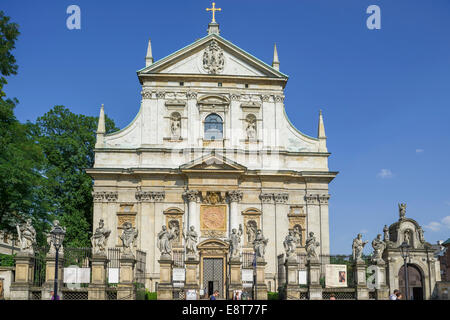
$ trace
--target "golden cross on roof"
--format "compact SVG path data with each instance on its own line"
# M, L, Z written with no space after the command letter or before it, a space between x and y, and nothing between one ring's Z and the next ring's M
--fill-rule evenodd
M215 18L215 13L216 11L220 11L223 9L219 8L215 8L215 2L212 3L212 8L206 8L206 11L212 11L212 19L211 23L216 23Z

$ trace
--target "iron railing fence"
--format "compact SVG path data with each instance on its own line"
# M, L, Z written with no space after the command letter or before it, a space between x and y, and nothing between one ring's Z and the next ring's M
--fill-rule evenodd
M36 287L40 287L44 284L46 275L46 256L49 249L48 245L47 247L34 247L34 271L33 286Z
M185 266L184 262L185 260L185 253L184 249L175 249L172 251L173 259L173 267L176 268L184 268Z
M242 252L242 268L253 268L254 258L254 252L250 252L246 251L244 252Z

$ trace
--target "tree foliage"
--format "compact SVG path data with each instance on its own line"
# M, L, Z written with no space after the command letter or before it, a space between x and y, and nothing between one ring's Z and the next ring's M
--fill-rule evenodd
M59 219L62 225L67 229L65 245L75 247L90 246L89 240L92 227L93 202L92 195L93 185L92 180L83 169L90 168L94 165L94 151L98 118L75 114L63 106L56 106L43 116L37 119L35 130L36 141L42 149L45 159L43 174L45 178L43 186L44 196L50 207L49 209L52 216ZM113 121L106 117L105 122L107 132L117 130Z
M31 123L22 124L15 118L14 111L18 99L7 99L3 88L6 83L6 76L17 74L18 67L15 59L11 52L14 48L19 33L17 24L9 22L10 18L0 11L0 133L0 230L12 231L16 223L24 221L28 217L32 217L35 222L37 231L41 226L38 221L45 220L45 206L39 197L41 176L39 171L42 167L43 158L40 147L34 142Z

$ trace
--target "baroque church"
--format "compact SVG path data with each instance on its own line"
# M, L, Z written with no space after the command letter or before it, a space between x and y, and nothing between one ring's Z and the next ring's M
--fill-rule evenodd
M265 281L268 291L276 291L279 284L278 259L284 252L283 241L290 230L294 233L299 253L304 252L305 240L312 231L319 244L317 252L322 258L330 254L329 231L329 184L338 174L328 168L328 152L322 113L319 114L317 137L309 137L295 128L286 115L284 101L284 90L289 77L281 71L276 45L271 66L222 37L214 16L204 37L158 61L154 61L150 40L144 66L137 73L142 89L140 110L132 122L121 131L105 134L104 107L101 108L96 141L94 167L85 171L94 179L94 230L102 218L110 233L108 247L121 246L120 237L124 223L128 222L139 231L135 248L146 252L146 287L151 291L156 291L160 278L160 254L157 241L158 234L164 226L174 234L171 245L174 265L184 259L184 234L193 226L198 235L198 284L209 291L218 290L221 296L225 296L229 254L229 239L233 228L241 235L240 249L244 266L251 267L253 256L253 242L259 229L268 242L265 251Z

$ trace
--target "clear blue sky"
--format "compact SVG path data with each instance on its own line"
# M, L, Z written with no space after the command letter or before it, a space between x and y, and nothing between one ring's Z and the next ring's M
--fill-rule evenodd
M318 110L323 109L328 143L330 169L341 172L330 186L330 228L332 253L351 253L352 238L360 231L370 242L382 228L398 219L397 202L408 202L407 214L425 227L426 241L433 242L450 237L450 172L448 168L450 152L450 1L446 0L282 0L217 0L217 6L224 10L216 15L223 37L270 64L272 60L273 42L277 43L282 71L290 76L286 91L286 111L294 125L304 133L315 136L317 131ZM20 121L34 120L55 105L63 104L76 113L98 116L100 103L105 103L106 112L122 129L134 118L139 109L141 89L135 72L144 66L148 37L152 39L154 58L158 60L204 36L211 16L204 10L212 4L205 0L187 1L175 0L169 1L135 0L131 1L75 0L68 1L2 0L0 8L20 25L21 34L14 52L19 65L19 75L10 78L6 93L20 100L16 113ZM81 30L67 30L66 25L66 8L72 4L80 5L82 17ZM368 30L366 26L366 8L373 3L381 7L381 30Z

